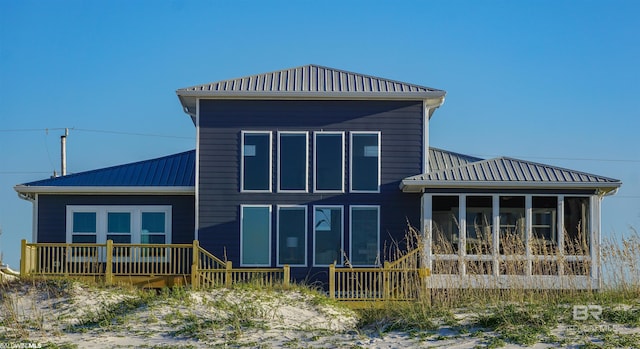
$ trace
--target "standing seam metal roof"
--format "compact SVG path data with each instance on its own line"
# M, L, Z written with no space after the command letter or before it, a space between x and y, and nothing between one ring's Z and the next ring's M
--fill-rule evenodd
M178 95L184 92L195 91L222 92L375 92L442 92L444 96L444 91L418 85L362 74L311 64L303 66L228 80L220 81L178 89Z
M23 184L25 186L44 186L59 187L89 186L155 187L186 187L195 186L195 150L185 152L148 160L78 173L65 176L51 178Z
M502 157L480 161L471 162L452 168L446 168L423 174L406 178L405 181L440 181L463 182L532 182L555 183L587 183L620 184L619 180L572 170L506 157Z

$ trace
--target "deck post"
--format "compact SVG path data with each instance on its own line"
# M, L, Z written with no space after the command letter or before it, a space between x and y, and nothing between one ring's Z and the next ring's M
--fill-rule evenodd
M27 261L26 263L27 258L26 254L27 248L27 240L22 238L21 243L21 249L20 270L20 276L24 278L25 277L27 276Z
M232 284L232 261L227 261L225 267L226 265L225 278L225 285L226 287L230 287Z
M288 287L289 287L290 283L290 268L288 264L285 264L283 268L283 286Z
M199 263L199 244L198 240L193 240L193 245L192 243L193 249L192 256L191 279L191 285L193 289L198 289L200 285L199 270L198 271Z
M106 252L105 275L105 282L108 286L113 284L113 240L107 240L106 243Z
M329 287L328 285L329 296L331 299L335 299L335 264L331 264L329 267Z
M391 291L390 284L390 263L387 261L384 262L383 271L383 288L384 292L383 296L383 300L390 300Z

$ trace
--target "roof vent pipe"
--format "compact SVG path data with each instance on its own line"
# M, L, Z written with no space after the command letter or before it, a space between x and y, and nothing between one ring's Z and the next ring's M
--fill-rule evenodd
M68 135L68 128L65 128L65 134L59 138L61 138L61 176L65 176L67 172L66 169L66 139Z

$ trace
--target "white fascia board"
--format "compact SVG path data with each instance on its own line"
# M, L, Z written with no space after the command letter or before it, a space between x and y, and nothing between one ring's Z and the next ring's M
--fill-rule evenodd
M430 102L440 105L443 101L446 91L422 91L388 92L360 92L356 91L350 92L340 91L334 92L320 91L316 92L304 91L227 91L212 90L210 91L202 90L197 90L193 91L187 90L179 90L175 92L180 97L226 98L225 99L231 98L248 99L256 98L267 99L281 99L285 98L308 99L351 99L355 98L360 99L412 99L423 100L442 99L442 101L438 101Z
M403 180L400 185L400 189L404 192L420 192L424 189L429 188L465 188L520 189L557 189L561 188L566 189L599 189L608 192L620 187L621 183L577 183L555 182L512 182L490 181L438 181L416 180Z
M137 186L67 186L63 187L43 186L29 186L19 185L14 187L14 190L20 194L78 194L82 195L101 194L126 195L133 194L156 195L165 195L169 194L178 195L195 195L195 188L192 186L147 186L143 187Z

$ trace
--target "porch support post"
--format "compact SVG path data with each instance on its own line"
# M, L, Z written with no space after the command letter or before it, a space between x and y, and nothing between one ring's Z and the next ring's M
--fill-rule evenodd
M421 203L422 241L422 251L420 251L420 267L428 269L423 280L425 287L430 286L427 284L428 278L426 274L430 274L432 267L432 231L433 227L432 218L432 195L423 193Z
M106 241L106 252L105 275L105 282L108 286L113 284L113 241L109 239L109 240Z

